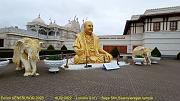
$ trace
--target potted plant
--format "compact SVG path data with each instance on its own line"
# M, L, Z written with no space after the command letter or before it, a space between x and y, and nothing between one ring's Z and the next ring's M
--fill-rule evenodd
M161 54L157 47L156 47L152 50L150 60L151 58L151 63L157 64L161 59Z
M44 58L44 62L47 66L48 64L49 72L55 72L55 73L59 71L59 67L61 67L65 62L65 60L61 57L63 56L55 55L52 55L48 56L45 60Z
M143 61L144 63L145 58L144 57L140 55L136 55L133 59L134 63L138 65L142 65Z

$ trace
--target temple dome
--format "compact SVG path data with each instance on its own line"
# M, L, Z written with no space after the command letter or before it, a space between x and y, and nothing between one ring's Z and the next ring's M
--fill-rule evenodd
M38 18L35 18L32 22L38 23L45 24L45 23L41 18L39 14Z
M58 27L58 26L55 22L54 20L54 23L50 22L49 27Z

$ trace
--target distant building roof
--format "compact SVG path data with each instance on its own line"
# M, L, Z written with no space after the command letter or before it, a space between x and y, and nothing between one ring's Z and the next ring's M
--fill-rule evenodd
M138 20L139 19L141 15L132 15L131 18L131 20Z
M163 8L149 9L145 11L143 15L152 15L157 14L170 13L180 12L180 6L176 6L174 7L169 7Z

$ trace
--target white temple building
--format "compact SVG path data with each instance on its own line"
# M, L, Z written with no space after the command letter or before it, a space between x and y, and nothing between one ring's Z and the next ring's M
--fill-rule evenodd
M48 24L47 24L41 19L40 14L38 17L30 22L28 22L26 26L27 28L27 30L23 29L19 29L18 27L14 27L2 28L0 30L0 48L13 48L15 44L18 39L23 39L21 38L28 37L38 39L43 42L44 42L43 48L47 48L49 45L53 45L55 48L56 49L60 49L65 44L68 49L72 49L72 43L74 40L76 36L76 32L77 34L80 30L80 25L77 18L75 18L67 24L65 26L61 26L56 24L55 21Z

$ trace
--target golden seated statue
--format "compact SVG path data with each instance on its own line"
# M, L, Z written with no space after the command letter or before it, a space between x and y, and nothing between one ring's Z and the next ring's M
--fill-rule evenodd
M84 24L84 31L77 34L77 36L74 43L73 42L73 47L76 54L74 58L74 63L76 64L93 63L99 63L110 62L112 60L112 56L101 48L99 45L99 40L97 36L96 37L94 33L93 32L93 23L90 21L86 21Z

